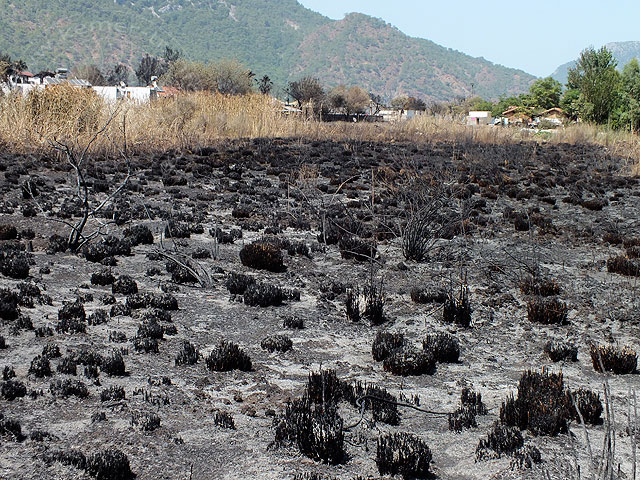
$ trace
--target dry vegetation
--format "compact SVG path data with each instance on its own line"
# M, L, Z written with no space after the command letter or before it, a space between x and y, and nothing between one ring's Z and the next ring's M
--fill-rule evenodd
M92 91L84 91L66 86L60 86L40 92L35 92L25 99L14 95L0 98L0 142L16 152L33 152L48 148L48 139L75 139L81 144L115 115L106 135L100 138L94 147L103 154L117 153L116 139L121 138L122 117L126 116L127 136L130 149L143 153L171 150L188 150L222 140L249 138L291 137L312 140L335 140L437 142L504 144L518 142L593 144L607 147L612 155L627 159L628 172L634 175L640 174L640 141L636 135L587 124L579 124L551 132L535 132L511 128L470 128L453 119L428 116L416 117L409 121L390 124L350 123L326 123L280 114L279 104L269 97L257 94L235 96L207 93L190 93L171 98L164 98L150 104L107 104Z

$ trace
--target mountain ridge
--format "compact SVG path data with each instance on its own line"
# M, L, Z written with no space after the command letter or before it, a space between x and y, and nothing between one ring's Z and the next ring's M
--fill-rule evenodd
M436 44L429 40L411 37L383 20L358 13L349 14L343 20L333 20L309 9L294 0L68 0L63 7L57 2L38 0L0 0L0 7L4 13L0 18L0 51L25 60L34 70L92 62L104 69L119 61L134 67L144 53L159 55L166 45L179 50L190 60L207 61L236 58L260 77L267 74L280 89L289 81L304 75L318 76L329 88L341 84L362 86L389 99L400 94L416 96L432 101L450 100L458 96L478 94L490 99L526 91L535 77L522 71L501 66Z

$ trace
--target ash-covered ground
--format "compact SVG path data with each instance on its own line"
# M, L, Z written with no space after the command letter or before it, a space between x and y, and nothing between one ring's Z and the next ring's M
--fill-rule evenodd
M131 177L123 191L88 221L82 233L95 236L76 253L63 250L71 227L83 216L76 175L62 157L3 153L0 157L0 314L1 320L0 477L14 479L102 478L175 479L316 479L389 478L390 474L447 479L524 478L577 478L577 464L585 478L590 469L586 433L596 462L607 435L615 437L614 473L630 479L633 435L633 393L639 384L633 351L639 346L638 287L640 245L638 180L625 174L625 159L611 157L602 147L561 145L388 144L270 139L227 143L187 153L133 156ZM127 176L125 161L89 157L83 170L91 209L101 203ZM606 376L593 368L602 360Z

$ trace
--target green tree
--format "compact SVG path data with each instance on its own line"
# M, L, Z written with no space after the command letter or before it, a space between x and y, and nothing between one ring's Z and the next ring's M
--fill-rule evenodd
M597 51L591 47L582 52L577 62L576 67L569 70L567 88L580 90L580 114L584 119L600 123L607 123L616 105L620 83L620 76L616 69L617 62L610 51L605 46Z
M321 105L325 99L325 94L324 89L318 78L308 76L296 81L289 82L286 92L290 96L297 101L300 107L306 103L312 103L316 105Z
M530 88L529 94L531 106L543 109L548 109L559 106L562 92L562 84L551 77L546 77L535 81Z
M576 89L566 89L562 96L560 100L560 106L567 114L572 120L577 120L580 114L581 105L580 100L581 97L580 90Z
M615 113L615 126L621 128L628 129L633 132L640 130L640 64L635 57L629 63L624 66L621 76L621 90L619 96L618 108Z
M167 71L164 62L159 58L145 54L135 70L135 72L138 82L142 86L150 85L152 76L161 76Z

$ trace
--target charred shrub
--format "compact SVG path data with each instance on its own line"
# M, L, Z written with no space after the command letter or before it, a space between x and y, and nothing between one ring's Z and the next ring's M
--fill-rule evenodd
M152 295L151 302L151 307L165 311L178 311L178 302L176 298L172 295L168 293L157 293Z
M312 403L324 404L328 402L334 404L344 398L346 386L343 381L338 378L335 370L329 369L310 373L308 378L305 395Z
M68 239L57 234L53 234L55 235L50 236L48 241L48 245L46 251L50 255L61 252L65 252L68 248Z
M150 338L159 340L163 339L163 329L161 325L153 318L141 322L136 335L140 338Z
M21 254L6 255L0 252L0 272L5 276L16 279L24 279L28 277L30 267L29 260L25 255Z
M62 356L61 355L60 350L58 345L53 343L47 343L43 348L42 355L50 359L54 358L58 358Z
M400 475L404 478L425 478L429 476L429 469L432 459L432 455L428 446L418 437L412 434L406 433L396 433L392 434L387 434L379 437L377 443L376 462L379 472L383 475Z
M402 347L404 344L404 335L401 333L395 333L379 331L376 335L372 347L372 355L374 360L379 362L384 360L395 350Z
M410 346L406 345L393 351L383 360L383 369L395 375L410 376L426 374L432 374L435 370L435 360L433 356L427 353L418 350Z
M474 392L468 388L464 388L461 394L460 407L448 416L449 430L459 432L466 428L477 427L476 415L485 415L489 412L482 401L481 394Z
M88 325L92 326L96 325L100 325L108 322L109 318L108 313L104 310L101 309L96 311L88 317L87 321Z
M197 247L191 254L192 258L195 259L208 259L212 257L211 252L211 251L203 247Z
M345 306L347 319L353 322L359 322L361 318L360 299L360 293L358 287L347 290L346 295L345 302Z
M16 227L12 225L8 225L4 224L0 226L0 240L12 240L17 238L18 237L18 233Z
M244 294L248 287L255 284L256 282L254 278L248 275L240 274L232 272L227 278L226 282L226 286L229 292L233 295L240 295Z
M153 234L148 226L142 225L135 225L124 230L123 234L125 238L131 246L135 246L143 244L148 245L153 244L154 240Z
M76 301L77 302L65 304L58 312L58 322L56 326L56 331L59 333L86 333L86 314L84 309L84 305L80 302Z
M121 239L117 237L109 235L100 242L87 246L83 252L87 260L93 262L100 262L109 257L114 257L120 255L125 256L131 254L131 245L129 241Z
M363 291L365 300L365 310L363 316L368 319L374 325L378 325L384 322L385 320L383 312L385 303L384 296L384 289L382 281L377 285L371 280L370 284L365 286Z
M188 224L180 222L169 221L165 228L164 235L168 238L190 238L191 234L191 230Z
M579 388L581 389L572 392L570 391L567 392L568 400L570 407L570 415L571 419L581 423L581 416L585 423L595 425L602 423L601 416L603 409L602 403L598 394L588 389ZM581 415L578 414L578 409L579 411Z
M117 294L126 295L130 295L138 293L138 287L136 282L130 276L126 275L122 275L113 282L112 287L112 292L115 296Z
M636 370L637 362L637 354L631 347L627 346L620 348L613 345L591 345L590 349L590 353L594 370L601 373L603 369L608 372L612 372L616 374L628 374L632 373Z
M250 306L256 306L265 307L282 305L285 298L285 292L277 285L262 283L255 283L248 286L243 297L244 303Z
M568 323L567 318L568 306L555 297L550 297L548 298L537 296L530 299L527 306L528 321L548 325L555 325L553 324L563 325Z
M77 362L73 357L69 356L64 356L60 361L57 367L57 371L62 374L75 375L77 374Z
M261 342L261 348L270 352L278 351L279 352L285 352L291 349L293 345L292 340L288 337L284 335L275 335L268 337L264 338Z
M377 253L377 248L374 243L363 240L356 236L345 235L340 238L338 243L341 255L342 258L346 260L353 259L360 261L367 261L376 257Z
M62 451L55 451L47 454L45 459L49 463L58 462L62 464L67 466L71 466L78 469L84 470L86 467L86 459L85 455L81 452L77 450L73 449Z
M149 353L159 353L159 346L157 338L141 337L138 336L133 338L133 345L134 349L138 352Z
M318 405L313 403L305 396L288 404L282 417L276 424L275 433L275 445L295 444L302 454L312 459L325 462L333 465L342 463L345 459L343 427L343 420L337 412L335 404L327 403Z
M550 279L537 276L529 276L519 284L522 294L527 295L546 297L559 295L561 290L559 285L555 279Z
M19 304L19 298L17 294L6 288L2 288L0 291L0 317L4 320L14 320L18 318L20 311L18 304Z
M242 350L236 344L222 340L217 345L206 359L206 363L208 368L213 371L229 371L234 370L251 371L252 367L251 361L248 355Z
M11 366L5 366L2 373L2 378L5 382L11 379L16 377L15 371L13 367Z
M240 252L240 258L243 265L254 269L265 270L273 272L283 272L285 269L282 252L278 246L268 242L254 242L243 247Z
M183 261L184 266L173 260L169 260L165 265L167 272L171 274L172 280L177 283L198 283L198 278L194 275L194 271L191 263L187 260Z
M545 344L544 351L549 357L551 361L556 362L566 360L574 362L577 361L578 349L575 345L568 343L557 341L550 341Z
M460 348L458 340L450 334L441 332L433 335L427 335L423 343L423 350L432 356L439 363L458 363L460 352Z
M86 467L86 471L98 480L132 480L136 477L131 470L128 457L121 451L117 449L106 449L91 455L87 458Z
M146 413L136 412L132 415L131 422L132 426L136 426L143 431L153 431L160 427L161 421L160 417L154 413Z
M215 425L221 428L234 430L236 429L234 421L232 416L228 412L222 411L215 411L213 419Z
M65 398L71 396L75 396L79 398L86 398L89 394L86 384L79 380L67 379L63 380L56 380L51 382L49 390L53 396L61 397Z
M423 288L413 287L410 292L411 300L415 303L421 304L436 303L444 303L447 299L447 292L443 289L439 288L432 291L428 291Z
M28 373L33 375L37 378L42 378L47 377L52 375L51 365L48 357L37 355L32 361Z
M117 350L114 350L110 355L102 359L101 366L101 370L111 376L125 376L126 374L125 363L121 353Z
M22 382L15 380L8 380L1 383L0 388L0 393L4 399L8 401L12 401L17 398L21 398L26 396L27 392L26 386Z
M443 320L448 323L452 323L466 328L470 326L471 322L471 315L472 311L469 298L468 287L463 284L457 297L453 293L449 293L443 307Z
M514 469L516 468L521 469L528 469L532 468L534 464L538 464L542 462L542 458L541 453L537 447L529 445L525 445L513 453L512 456L511 468Z
M385 389L374 385L364 384L357 382L350 387L345 389L345 396L347 400L359 410L364 406L365 410L372 411L374 421L385 423L391 425L399 425L400 419L397 404L398 400Z
M133 310L138 309L150 307L152 296L150 293L137 293L127 296L126 300L126 304L129 309Z
M293 315L289 316L284 317L283 323L283 327L285 328L292 329L303 329L304 327L304 321L303 319Z
M21 427L20 423L16 420L6 418L2 418L0 415L0 437L6 437L12 440L20 442L25 438L22 434Z
M502 405L500 412L500 419L503 424L517 427L521 430L527 429L537 435L549 435L554 436L560 433L566 433L568 428L568 421L570 417L569 407L564 389L562 373L554 374L544 370L540 373L529 370L523 373L519 382L517 397L510 396Z
M640 262L635 259L631 259L624 256L619 256L615 257L612 257L607 260L607 268L608 272L613 273L621 274L621 275L637 277L640 276Z
M110 313L109 312L110 317L126 316L130 316L131 315L131 311L126 304L120 303L116 303L111 306Z
M197 363L200 357L200 354L196 346L187 341L182 342L182 347L175 359L175 365L193 365Z
M104 286L113 284L115 278L111 270L112 269L105 268L96 272L92 273L91 280L91 284L94 285Z
M519 429L515 427L506 425L502 425L496 422L488 435L486 439L481 439L476 448L476 460L487 460L501 457L503 455L512 455L517 451L524 446L524 440Z

